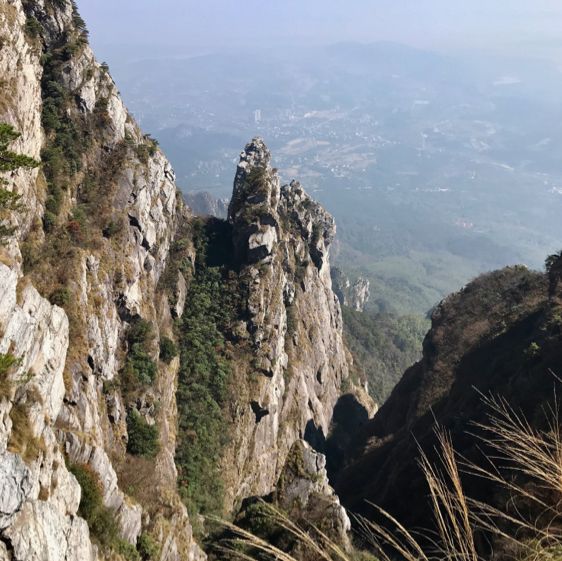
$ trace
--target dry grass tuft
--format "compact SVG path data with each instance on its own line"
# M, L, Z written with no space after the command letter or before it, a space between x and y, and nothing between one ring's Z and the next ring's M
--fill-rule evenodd
M330 539L327 535L312 524L307 530L302 528L293 522L281 511L272 505L261 501L261 505L271 524L293 536L306 552L308 557L311 553L318 561L353 561L341 547ZM283 561L296 561L292 555L283 551L259 537L231 523L215 518L210 519L230 532L232 537L224 541L224 545L217 546L216 550L228 555L230 559L242 559L246 560L261 559L269 559Z
M37 459L45 450L45 444L42 438L35 436L29 417L29 408L27 404L15 403L9 415L12 421L12 429L8 443L8 450L13 453L18 453L27 462L31 462Z

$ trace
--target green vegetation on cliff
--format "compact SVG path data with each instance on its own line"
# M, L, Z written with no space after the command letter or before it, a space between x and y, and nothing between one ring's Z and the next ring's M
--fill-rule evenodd
M8 149L9 145L21 136L11 125L4 123L0 123L0 172L12 171L21 168L31 168L36 167L40 164L31 157L13 152ZM1 183L6 183L3 179Z
M158 427L156 424L150 425L137 410L132 409L127 416L127 430L128 434L127 451L131 454L148 458L154 458L160 449Z
M152 324L142 319L138 319L132 323L128 333L127 339L129 350L127 355L123 372L123 376L125 388L130 390L140 384L145 386L153 383L157 372L157 366L150 353L151 342L154 336Z
M98 476L91 468L83 464L74 464L69 467L70 472L75 476L81 488L81 496L78 514L87 521L91 535L106 551L110 550L119 554L127 561L140 561L141 557L135 547L121 538L119 524L113 511L103 504L102 486Z
M223 487L218 466L228 433L224 411L229 393L230 368L227 356L227 341L225 335L231 324L236 310L236 291L230 285L228 269L224 264L222 251L229 246L221 240L220 229L228 225L217 221L195 221L193 232L197 255L193 277L188 291L184 313L178 324L178 336L180 351L180 368L177 394L178 418L178 443L176 453L176 462L179 473L178 482L182 496L191 512L212 513L222 511Z
M370 311L358 312L346 306L342 306L344 325L344 334L347 345L354 357L354 366L359 377L369 382L369 392L378 404L382 404L400 379L405 370L421 358L422 344L423 338L429 327L429 321L420 316L398 316L391 314L377 313Z
M71 91L64 86L63 70L68 62L87 42L87 33L78 27L73 37L63 37L60 43L51 48L43 54L43 74L41 83L43 103L42 122L48 140L41 154L44 172L48 188L48 194L43 224L46 231L51 231L54 227L62 207L65 192L69 187L70 180L82 167L82 158L91 141L91 131L83 117L79 119L68 110L76 106L76 101Z
M9 145L19 138L20 134L11 125L4 123L0 123L0 172L10 172L22 168L33 168L38 166L39 162L28 156L16 153L9 150ZM15 228L4 223L8 213L20 209L20 195L2 187L8 183L5 179L0 178L0 245L4 242L5 238L9 236L14 232Z
M11 369L19 364L19 359L10 353L4 354L0 352L0 398L8 398L12 390L13 385L12 381L8 379Z

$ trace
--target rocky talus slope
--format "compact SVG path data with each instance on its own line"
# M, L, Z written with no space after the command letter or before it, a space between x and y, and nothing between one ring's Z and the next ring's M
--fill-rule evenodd
M189 511L194 482L186 480L178 487L179 457L194 458L196 450L178 391L191 368L202 371L188 342L200 326L192 324L199 252L195 222L177 190L171 166L152 139L141 132L125 108L106 66L97 63L89 46L85 25L71 0L4 0L0 5L0 119L22 134L9 148L42 161L40 167L4 173L8 189L21 195L21 205L7 219L15 229L0 251L0 559L14 561L120 559L197 560L206 557L194 539ZM327 435L342 381L348 377L348 355L343 344L341 312L331 286L328 252L335 232L334 220L295 183L281 187L264 143L257 139L247 146L238 165L228 221L208 223L205 227L228 259L222 262L220 286L236 286L235 305L224 334L228 356L229 401L223 410L225 442L215 467L222 480L221 512L230 512L249 496L273 492L292 448L304 439ZM314 491L332 494L327 485Z

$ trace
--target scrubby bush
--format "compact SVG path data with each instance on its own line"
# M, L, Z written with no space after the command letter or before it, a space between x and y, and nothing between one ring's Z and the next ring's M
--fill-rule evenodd
M561 259L562 261L562 251L560 251L555 253L548 255L546 259L545 260L545 268L547 272L550 272L557 264Z
M72 19L75 27L86 39L88 36L88 32L85 21L80 15L78 11L75 3L73 1L73 14Z
M49 211L44 212L43 221L43 227L46 233L49 233L53 231L56 225L56 221L57 219L56 215Z
M151 323L141 318L137 318L132 322L128 332L127 338L129 345L140 344L147 344L153 336L153 327Z
M12 452L17 453L29 462L36 460L45 449L45 445L43 439L35 435L33 429L30 419L30 402L19 402L14 404L10 412L10 418L12 422L12 429L8 443L8 449Z
M265 194L267 190L268 170L266 166L254 166L246 177L246 182L251 192L256 194L261 193Z
M7 375L12 367L20 363L20 359L9 353L5 354L0 353L0 379Z
M111 537L115 532L115 522L111 513L103 504L102 488L97 474L88 466L84 464L75 464L70 466L70 470L76 478L81 488L81 498L78 512L88 523L92 532L96 527L103 530L103 536Z
M152 384L156 376L157 370L157 365L151 357L140 344L134 344L128 353L124 369L125 384L129 385L134 384L135 381L146 386Z
M149 533L143 532L139 537L137 543L137 548L141 558L144 561L154 561L158 559L160 555L160 546L156 541Z
M533 341L529 345L525 350L524 353L525 358L529 360L535 359L540 356L541 350L541 348L539 344Z
M136 548L121 538L119 532L119 526L113 511L103 504L102 486L97 474L87 464L71 464L68 469L75 476L81 488L81 497L78 514L87 521L92 537L103 547L115 551L129 561L136 561L140 559Z
M68 0L51 0L51 4L56 7L60 9L62 9L66 8Z
M128 435L127 450L130 454L149 458L153 458L159 452L160 448L158 429L157 425L149 425L145 419L141 416L139 412L133 409L127 416L127 427Z
M121 222L112 220L107 223L107 226L104 227L102 232L104 237L108 238L112 238L123 230L123 225Z
M32 16L28 16L26 20L25 31L29 37L34 38L38 37L41 33L42 28L39 22L36 18Z
M163 337L160 341L160 359L168 364L178 355L178 349L175 343L171 339L167 337Z
M20 359L9 353L5 354L0 353L0 398L5 397L9 397L12 390L13 384L8 377L11 370L20 363Z
M56 185L51 185L49 189L49 194L45 204L45 209L54 215L58 215L61 209L63 196L63 191Z
M118 539L112 548L119 554L127 561L140 561L141 558L138 551L133 545L126 541L122 539Z
M49 297L50 303L57 306L62 307L66 306L70 302L72 295L71 291L65 287L59 287L53 291Z
M124 367L123 374L125 385L128 389L134 389L135 384L139 383L145 385L152 384L156 376L157 370L157 366L152 357L149 351L152 340L154 335L154 331L151 323L139 318L132 323L129 329L127 340L129 348Z

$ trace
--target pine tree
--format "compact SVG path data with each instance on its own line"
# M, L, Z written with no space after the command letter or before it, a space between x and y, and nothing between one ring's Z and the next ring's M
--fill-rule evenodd
M9 145L20 137L20 133L15 130L12 126L6 123L0 123L0 172L8 172L23 168L31 169L38 166L39 162L28 156L16 153L9 150ZM6 238L13 234L15 228L5 224L4 221L10 211L18 211L21 207L20 200L21 196L14 192L2 187L9 183L4 179L0 177L0 244L4 243Z

